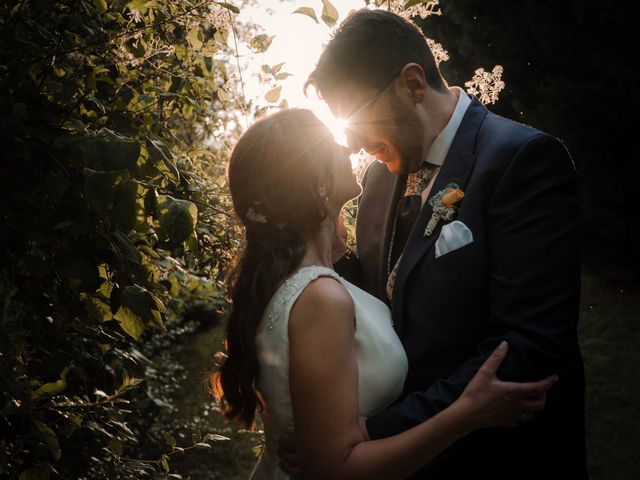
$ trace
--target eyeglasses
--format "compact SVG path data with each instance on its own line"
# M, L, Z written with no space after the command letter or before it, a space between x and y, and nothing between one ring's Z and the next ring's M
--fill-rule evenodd
M355 118L361 115L366 109L372 107L380 98L394 83L399 73L392 76L386 85L377 91L373 96L351 112L348 116L344 117L346 124L344 130L347 137L347 141L351 148L354 154L362 148L367 148L366 146L371 143L367 136L366 132L369 127L374 125L385 126L389 124L393 124L393 119L387 118L375 120L371 119L365 120L366 117L362 117L359 121Z
M344 120L350 121L350 119L357 115L367 108L373 105L393 84L400 72L398 72L390 78L389 82L383 87L374 94L372 98L371 98L348 115Z

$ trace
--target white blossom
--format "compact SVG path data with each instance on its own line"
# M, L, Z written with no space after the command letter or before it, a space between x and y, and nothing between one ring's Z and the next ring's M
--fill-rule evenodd
M426 1L422 3L412 6L405 10L404 7L406 0L391 0L388 3L389 10L407 19L418 17L424 19L432 15L443 15L439 7L439 0ZM382 5L387 7L387 1Z
M142 18L141 12L139 10L135 9L130 9L129 13L128 11L128 16L129 20L135 23L137 23L141 22Z
M474 77L469 81L464 84L467 89L467 92L478 97L479 101L484 104L495 103L498 99L499 93L505 88L505 83L501 79L503 71L503 67L497 64L490 73L479 67L475 72Z
M448 53L441 44L430 38L427 38L427 43L434 57L436 65L439 65L441 62L449 60L449 56Z
M215 4L214 2L209 5L209 10L204 15L205 19L213 26L220 30L225 30L230 27L235 21L235 17L236 15L226 8Z

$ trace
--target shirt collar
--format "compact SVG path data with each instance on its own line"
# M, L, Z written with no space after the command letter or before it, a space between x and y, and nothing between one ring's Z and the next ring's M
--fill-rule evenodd
M442 166L466 111L471 102L470 98L467 95L460 87L451 87L450 90L459 97L456 106L450 119L446 126L434 140L427 154L426 162L438 166Z

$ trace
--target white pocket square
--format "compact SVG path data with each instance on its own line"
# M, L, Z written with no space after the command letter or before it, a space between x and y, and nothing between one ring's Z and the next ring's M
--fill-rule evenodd
M460 248L473 242L473 235L469 228L462 222L456 220L443 226L435 245L435 257L437 258L450 252Z

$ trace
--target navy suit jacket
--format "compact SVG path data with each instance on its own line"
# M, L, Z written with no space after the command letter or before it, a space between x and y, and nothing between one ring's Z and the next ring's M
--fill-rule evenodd
M431 192L431 196L455 180L465 193L456 218L472 230L474 242L435 259L435 246L443 221L429 237L422 235L433 211L427 202L423 207L402 255L391 304L394 324L409 358L409 370L403 395L397 403L366 421L371 438L389 437L424 421L454 402L492 350L504 339L509 342L509 353L497 375L503 380L534 381L555 373L560 379L548 393L545 410L515 429L485 429L466 436L412 478L586 478L584 419L584 372L576 333L579 312L581 227L575 168L567 151L558 140L542 132L490 113L473 97ZM365 175L357 220L358 272L350 278L371 293L385 301L386 261L395 208L407 178L391 174L383 164L373 163Z

